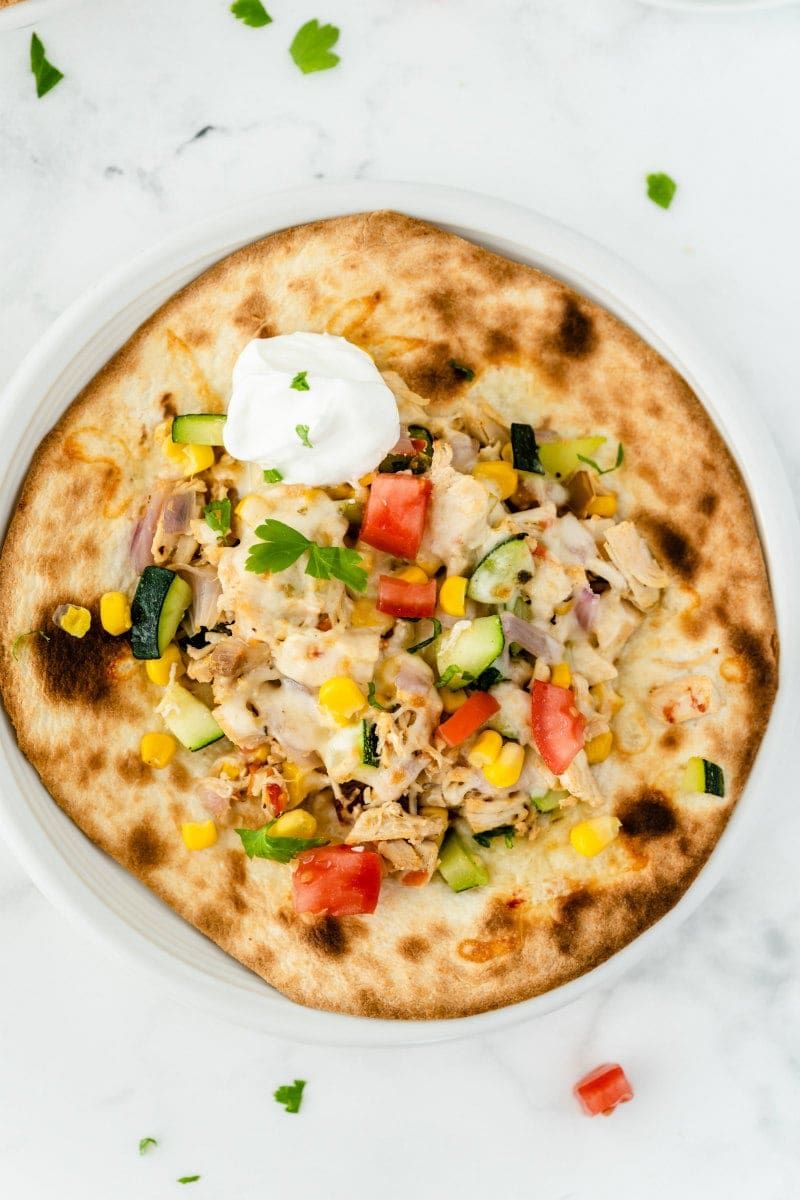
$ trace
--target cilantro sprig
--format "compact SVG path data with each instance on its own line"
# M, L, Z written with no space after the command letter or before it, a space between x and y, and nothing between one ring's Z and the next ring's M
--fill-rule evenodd
M429 637L420 641L412 646L408 647L407 652L413 654L418 652L434 642L437 638L441 636L442 630L441 622L436 618L431 618L431 622L433 627L433 634Z
M376 700L376 689L374 681L370 681L368 685L368 692L367 701L370 706L382 712L392 713L396 711L400 708L400 704L396 703L392 705L385 706Z
M473 839L476 843L485 848L489 848L492 840L503 836L507 848L513 848L514 842L514 827L511 825L505 825L481 832L473 835Z
M41 98L56 86L64 77L63 73L51 63L47 59L44 46L37 34L33 33L31 38L30 51L30 62L31 70L35 78L37 97Z
M282 482L284 477L281 471L276 468L268 468L263 470L263 477L265 482L272 484L274 484Z
M590 466L601 476L615 471L622 465L624 458L624 447L620 441L618 448L616 459L614 465L609 468L603 469L593 460L587 457L581 455L577 455L578 459Z
M14 640L11 647L11 653L13 658L19 662L19 652L22 645L26 640L37 635L47 642L51 641L49 635L45 634L43 630L39 629L35 629L19 634Z
M300 391L310 391L310 386L307 380L307 370L304 370L297 373L291 381L290 388Z
M260 0L235 0L230 7L231 13L246 25L255 28L263 27L272 22L272 18L267 12Z
M177 1178L177 1182L181 1184L187 1184L192 1183L198 1181L202 1177L198 1174L193 1175L185 1176Z
M231 530L231 500L226 499L210 501L204 508L203 515L205 520L210 529L217 534L220 538L224 538Z
M322 838L302 838L272 837L269 832L278 818L275 818L256 830L236 829L248 858L258 857L282 863L288 863L298 854L303 851L328 844L327 840Z
M475 377L475 373L473 369L452 358L448 362L449 364L454 371L468 381L473 381Z
M314 448L309 436L310 426L303 424L299 424L295 426L295 431L303 445L308 448Z
M324 579L336 578L355 591L363 592L367 585L367 573L360 565L362 558L356 551L342 547L331 547L321 546L307 538L299 531L275 519L268 519L254 531L261 542L251 545L245 565L246 569L260 574L277 573L288 568L304 553L309 552L305 573L315 578Z
M144 1155L151 1146L155 1148L158 1144L157 1138L149 1137L140 1138L139 1145L139 1154Z
M330 50L338 41L340 30L331 24L321 25L317 19L311 19L299 29L290 46L289 51L294 62L304 74L334 68L339 62L341 58Z
M306 1086L306 1080L296 1080L293 1085L284 1085L278 1088L274 1093L274 1098L279 1104L284 1105L287 1113L299 1113L301 1105L304 1087Z
M664 173L651 173L646 176L647 195L654 203L665 209L669 208L677 190L677 185L671 177Z

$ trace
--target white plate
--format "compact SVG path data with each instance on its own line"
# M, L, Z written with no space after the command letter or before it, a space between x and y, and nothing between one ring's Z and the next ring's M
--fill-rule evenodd
M688 12L732 12L746 10L761 10L778 8L798 0L639 0L639 2L657 7Z
M29 27L42 22L47 18L58 15L62 10L84 1L82 0L21 0L21 2L7 7L0 8L0 33L7 30Z
M792 679L800 665L800 631L789 606L800 593L800 560L794 551L800 540L795 508L779 459L749 397L729 369L667 309L654 289L614 256L579 235L529 211L498 200L445 188L409 184L347 183L281 193L215 217L168 241L101 283L59 318L19 369L5 392L0 429L0 468L7 479L0 504L0 529L5 527L34 448L74 396L153 310L203 269L232 250L268 232L310 220L389 206L434 222L511 257L542 267L615 313L670 360L697 391L734 452L751 493L767 555L779 625L783 679ZM601 983L606 984L681 921L717 883L758 806L755 798L785 785L795 717L783 686L745 793L710 859L680 903L655 925L602 966L549 993L501 1010L451 1021L413 1022L371 1020L309 1010L287 1000L212 944L97 848L58 809L18 749L6 717L0 724L0 765L4 782L0 805L0 828L39 887L61 910L84 923L139 970L147 969L175 996L252 1028L305 1041L366 1045L391 1045L444 1040L496 1029L553 1010Z

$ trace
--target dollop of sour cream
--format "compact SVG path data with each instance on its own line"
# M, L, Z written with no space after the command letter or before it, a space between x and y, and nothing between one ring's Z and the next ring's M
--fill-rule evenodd
M234 458L278 471L284 482L323 486L355 481L374 468L400 438L400 423L396 399L369 355L343 337L311 332L299 332L249 341L233 368L233 387L223 436L225 447Z

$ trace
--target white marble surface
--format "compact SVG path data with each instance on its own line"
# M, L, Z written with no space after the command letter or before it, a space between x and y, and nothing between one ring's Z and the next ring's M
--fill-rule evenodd
M188 222L243 199L314 179L389 178L450 183L525 203L594 236L643 269L706 336L723 346L758 398L795 485L800 471L800 421L797 408L798 158L793 115L800 104L800 7L735 15L668 13L627 0L327 0L321 7L271 0L272 26L253 31L232 20L224 0L88 0L37 27L65 82L39 102L27 67L29 32L0 35L0 385L63 307L106 272ZM167 1000L50 907L0 845L0 1195L18 1200L168 1197L182 1192L176 1177L198 1173L197 1198L435 1196L614 1200L664 1196L787 1199L800 1194L800 900L797 885L799 827L792 779L783 794L760 797L766 819L724 884L658 953L610 988L540 1021L472 1042L394 1052L306 1048L227 1026ZM570 1095L571 1083L586 1069L610 1057L626 1065L637 1099L606 1121L583 1118ZM340 67L303 78L285 52L297 27L313 15L341 26ZM667 170L681 185L674 207L665 213L644 198L643 174ZM301 1115L287 1116L270 1097L275 1087L298 1076L309 1080ZM140 1160L136 1144L143 1135L159 1137L159 1148Z

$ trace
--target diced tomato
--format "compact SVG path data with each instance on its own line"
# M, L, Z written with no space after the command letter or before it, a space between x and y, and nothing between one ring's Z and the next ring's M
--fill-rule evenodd
M266 789L268 799L273 812L276 816L284 812L286 805L286 794L283 788L279 784L273 783L268 783Z
M428 502L432 486L429 479L405 474L378 474L372 483L360 532L361 540L379 550L410 560L416 557L423 534Z
M632 1100L634 1092L620 1064L603 1064L586 1075L574 1086L573 1091L587 1114L591 1116L602 1114L609 1115L619 1104Z
M372 913L376 908L380 891L382 875L380 858L377 852L357 849L341 844L337 844L304 851L297 856L297 867L291 878L295 912L326 913L337 916Z
M403 874L401 878L401 883L405 886L418 887L426 885L430 877L428 872L424 870L418 870L416 871L408 871Z
M438 732L449 746L453 747L459 745L479 729L482 724L499 710L500 706L496 699L487 692L475 691L462 706L439 727Z
M432 579L423 584L414 584L392 576L380 575L377 607L379 611L398 617L415 618L433 617L436 605L436 582Z
M532 692L532 725L534 741L547 767L556 775L562 774L568 767L576 755L584 746L585 719L577 710L573 693L570 689L536 680Z

